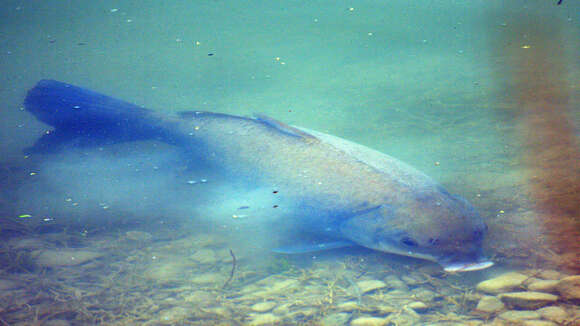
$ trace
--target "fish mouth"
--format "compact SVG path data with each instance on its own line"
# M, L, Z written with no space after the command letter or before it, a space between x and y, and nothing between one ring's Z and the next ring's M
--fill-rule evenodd
M490 267L494 265L493 261L486 260L479 262L459 262L442 265L445 272L453 273L458 272L464 272L482 270Z

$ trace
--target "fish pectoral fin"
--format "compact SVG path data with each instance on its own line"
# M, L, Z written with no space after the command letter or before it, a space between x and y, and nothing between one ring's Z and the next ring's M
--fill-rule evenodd
M356 246L356 243L346 240L340 240L336 241L323 242L311 243L301 243L293 245L280 247L271 250L276 253L287 254L299 254L315 252L335 249Z
M291 126L272 118L262 114L254 114L255 120L267 126L275 129L285 134L295 137L302 138L306 140L314 141L314 140L318 141L318 138L310 134L295 127Z

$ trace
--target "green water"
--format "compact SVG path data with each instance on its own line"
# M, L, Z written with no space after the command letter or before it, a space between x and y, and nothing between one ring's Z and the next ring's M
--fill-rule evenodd
M549 59L563 67L562 84L568 89L566 116L577 131L580 126L580 5L570 0L557 7L552 1L196 1L3 1L0 5L0 185L1 278L15 284L0 283L0 325L50 325L51 320L70 325L238 325L268 323L288 325L348 324L359 317L387 318L390 325L476 324L483 319L470 313L477 303L473 284L508 268L547 268L541 254L526 245L541 232L526 185L526 165L520 156L524 150L514 111L519 105L510 71L513 49L536 51L534 33L545 29L557 44ZM258 112L287 123L336 135L392 155L420 169L476 206L491 228L485 248L497 262L497 269L447 276L430 263L361 250L297 257L281 257L253 249L250 241L210 223L212 217L170 216L163 210L109 209L106 221L79 213L72 217L48 216L43 218L100 222L61 224L44 228L43 220L26 221L27 205L34 202L22 188L50 194L57 190L29 188L31 165L21 152L48 128L20 109L26 92L40 79L54 79L86 87L160 111L202 110L248 116ZM43 263L39 255L65 248L103 253L82 265ZM364 293L359 281L382 280L387 286ZM127 231L146 231L153 239L133 239ZM424 302L429 308L417 308L409 313L411 302ZM274 308L254 307L263 302L274 302ZM73 198L59 198L65 206L77 200ZM64 251L63 257L87 254Z

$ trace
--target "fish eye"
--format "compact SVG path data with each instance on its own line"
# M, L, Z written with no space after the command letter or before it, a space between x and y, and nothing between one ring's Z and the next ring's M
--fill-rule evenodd
M417 241L409 237L403 237L401 240L402 243L407 246L414 247L418 246L418 245Z

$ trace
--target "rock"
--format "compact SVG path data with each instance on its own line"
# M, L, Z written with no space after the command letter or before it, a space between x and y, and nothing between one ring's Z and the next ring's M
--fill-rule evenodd
M558 280L562 278L564 276L559 271L553 270L543 270L538 273L537 276L545 280Z
M276 303L271 301L265 301L267 302L263 302L257 303L251 306L251 309L256 312L266 312L272 310L276 305Z
M358 317L350 322L350 326L382 326L387 324L388 322L389 321L383 318L371 317Z
M66 321L68 320L58 319L53 319L55 320L50 320L42 324L44 326L70 326L70 322Z
M150 233L139 231L127 231L125 235L128 240L143 242L149 241L152 239L152 235Z
M217 262L217 257L215 251L210 249L201 249L194 253L190 258L197 262L201 264L213 264Z
M293 320L304 320L311 319L311 315L312 316L318 313L320 311L316 308L312 307L301 307L297 309L299 310L294 310L288 315L284 317L288 317Z
M558 297L555 295L539 292L533 292L530 291L526 292L518 292L504 293L499 295L499 299L503 302L510 307L518 308L523 309L536 309L548 305L557 301Z
M215 295L209 292L199 290L197 291L191 292L190 294L186 295L183 296L183 301L190 303L202 303L202 302L206 304L214 300L215 300Z
M555 322L559 324L563 324L567 319L568 318L568 314L563 308L555 306L549 306L551 307L547 307L539 309L536 311L541 315L543 319L549 320Z
M168 262L164 263L158 261L157 263L149 267L143 274L144 277L160 282L169 282L181 280L183 279L185 274L189 267L182 263L172 263Z
M536 280L532 282L527 286L528 290L532 291L541 292L548 292L552 293L557 291L556 287L559 282L558 280Z
M534 311L519 311L511 310L501 313L498 317L499 319L515 323L522 322L520 321L527 320L539 319L542 317L541 316L538 312Z
M214 284L226 282L220 274L219 276L215 273L204 273L206 274L197 275L190 279L190 282L196 284Z
M203 311L206 313L210 313L216 315L218 320L231 317L231 312L228 308L224 307L217 306L217 307L204 308Z
M300 283L296 280L292 279L287 279L285 280L279 281L272 284L269 290L269 292L274 293L278 293L282 291L287 291L285 290L291 289L297 286Z
M425 281L416 277L417 276L407 275L403 275L401 278L401 280L409 286L414 286L419 285L425 283Z
M399 326L407 326L422 325L422 323L420 323L421 318L419 314L418 314L412 309L405 309L399 314L394 314L391 319L390 315L388 321L393 324Z
M12 280L6 279L0 279L0 291L10 290L19 288L21 285L20 283Z
M9 243L11 249L16 250L28 250L41 249L46 247L48 245L43 240L35 238L24 238L22 239L18 238L14 238L16 239L11 239Z
M514 272L510 272L488 280L479 283L476 288L480 291L493 294L496 294L509 291L517 287L521 286L524 281L529 277L519 273Z
M557 324L550 321L538 320L525 320L527 321L523 321L522 325L527 326L557 326Z
M580 275L573 275L575 276L570 276L562 278L558 283L556 287L557 290L565 300L576 300L580 299Z
M501 311L505 308L504 304L497 298L493 296L484 296L484 297L480 299L477 305L476 310L478 312L485 314L490 314L497 313Z
M434 292L421 287L422 288L417 288L412 290L412 296L416 299L420 300L424 302L430 302L434 300L438 297L441 297L441 295Z
M361 281L356 283L356 284L362 294L369 292L379 289L384 288L387 286L385 282L378 280L365 280Z
M325 317L320 320L320 325L323 326L335 326L346 325L350 317L350 314L344 313L333 313L335 314L330 314L325 316Z
M352 301L348 301L337 305L337 307L339 310L340 311L352 311L360 309L360 307L357 302Z
M251 320L249 324L250 325L252 326L267 325L279 323L281 322L281 318L275 315L270 313L265 313L267 314L250 314Z
M74 266L82 264L97 258L102 257L104 253L92 251L85 250L71 249L53 249L39 252L36 252L36 263L41 266L46 267Z
M275 307L272 311L272 313L274 313L276 315L282 316L290 314L290 308L295 308L293 307L295 306L290 303L285 303L287 304L282 304Z
M392 305L384 304L380 304L376 306L376 309L379 314L386 315L392 313L401 311L400 310L400 308L398 308Z
M175 307L170 309L161 311L159 316L159 320L162 324L167 325L171 325L180 324L189 316L188 311L188 310L182 307Z
M394 275L387 275L389 276L385 277L384 281L387 285L389 289L402 289L407 290L408 288L406 284L396 276Z
M415 311L423 311L428 309L429 308L427 304L424 303L419 301L415 301L408 304L407 307L412 309Z

